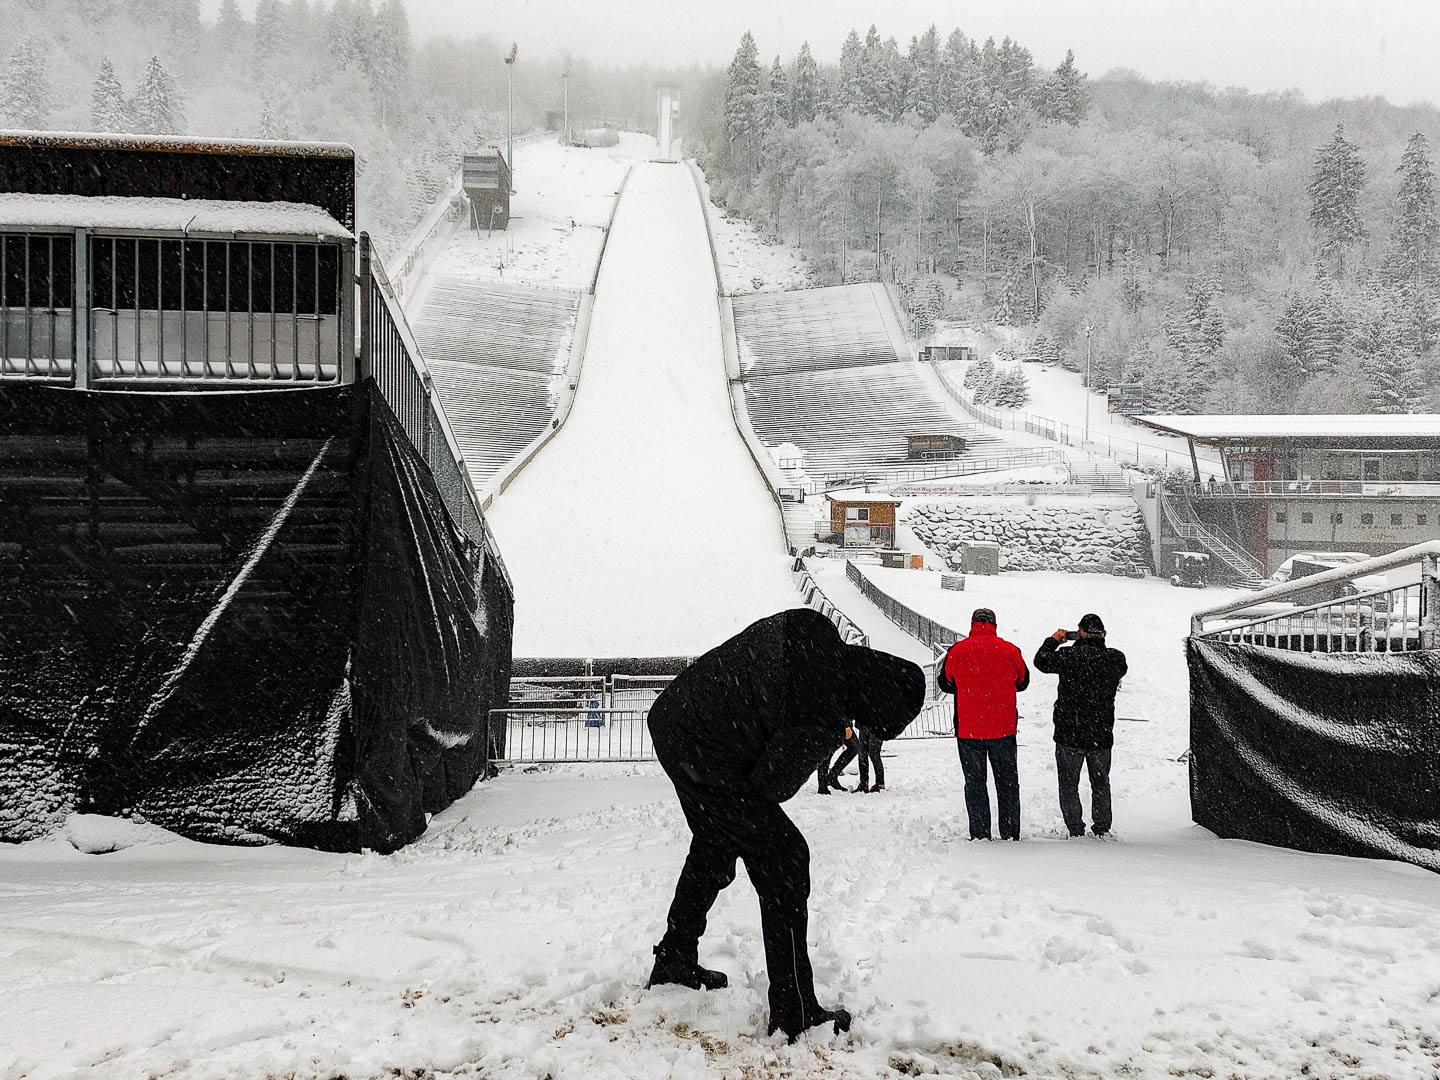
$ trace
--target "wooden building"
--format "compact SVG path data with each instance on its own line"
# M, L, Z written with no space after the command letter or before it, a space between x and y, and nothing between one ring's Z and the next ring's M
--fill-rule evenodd
M895 540L896 512L900 500L861 491L829 492L831 533L841 537L845 547L875 547L892 548Z

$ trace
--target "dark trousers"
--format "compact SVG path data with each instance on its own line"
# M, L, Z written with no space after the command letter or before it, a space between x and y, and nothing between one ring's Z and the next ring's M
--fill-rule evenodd
M870 767L873 763L876 786L884 786L884 770L881 758L882 739L869 733L868 729L862 729L860 735L860 777L862 786L869 786Z
M766 962L770 980L769 999L771 1021L794 1031L805 1027L804 1019L819 1014L807 944L809 880L809 845L779 805L748 792L697 784L686 775L668 770L692 833L692 843L677 883L661 947L692 961L698 956L698 943L706 928L708 913L720 892L736 878L736 858L744 860L749 877L758 894Z
M860 753L862 736L858 736L853 731L833 763L830 763L828 757L820 762L817 769L817 774L820 792L824 794L833 783L831 777L838 777L848 765Z
M1083 811L1079 791L1079 781L1082 764L1087 769L1091 789L1092 817L1092 829L1098 835L1108 832L1112 824L1111 790L1109 779L1112 748L1089 750L1076 749L1056 743L1056 756L1060 807L1066 824L1072 836L1084 833Z
M991 821L986 766L994 774L998 807L1000 839L1019 840L1020 802L1017 765L1016 736L995 739L956 739L964 779L964 792L971 838L989 839L991 835Z

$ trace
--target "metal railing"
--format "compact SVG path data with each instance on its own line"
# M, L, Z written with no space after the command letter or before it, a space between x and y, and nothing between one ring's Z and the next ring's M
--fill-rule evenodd
M1264 581L1264 565L1221 531L1201 523L1195 516L1182 513L1169 493L1161 486L1157 494L1166 522L1178 537L1187 541L1196 541L1215 556L1245 584L1257 585Z
M1063 445L1099 451L1118 462L1165 468L1188 468L1191 464L1188 451L1174 451L1095 431L1086 440L1082 429L1076 425L1025 412L992 409L976 402L957 379L947 362L932 365L942 386L959 405L982 423L1000 430L1020 430ZM1221 466L1206 459L1206 465L1218 470Z
M1186 482L1182 485L1184 491L1193 497L1244 498L1295 498L1341 496L1359 496L1395 498L1435 498L1440 495L1440 481L1375 481L1324 479L1237 481L1218 481L1214 484Z
M556 707L495 709L490 711L491 732L503 724L505 734L503 754L491 757L492 764L529 764L595 762L649 761L656 760L646 721L649 707L647 703L639 707L611 708L582 705L566 710Z
M792 578L806 605L822 614L834 624L846 644L870 645L868 636L828 598L810 573L802 558L797 556L792 562Z
M888 484L974 475L980 473L1032 467L1062 461L1062 452L1055 449L1037 449L983 457L960 456L952 460L924 466L881 465L870 467L863 466L848 470L833 470L809 476L804 486L807 494L818 494L859 483Z
M1309 652L1374 652L1440 648L1440 541L1430 541L1379 557L1286 582L1249 597L1197 612L1192 616L1191 635L1236 644L1247 644ZM1320 590L1353 588L1360 578L1409 568L1419 570L1419 583L1365 591L1355 591L1316 602L1295 604Z
M939 647L947 648L965 635L924 616L883 591L869 579L854 561L846 559L846 576L870 602L878 608L894 623L908 634L932 649Z
M428 464L448 513L459 532L493 555L508 585L514 589L497 544L484 519L479 499L438 394L434 391L431 376L366 233L361 234L359 244L360 329L360 377L371 377L414 446Z

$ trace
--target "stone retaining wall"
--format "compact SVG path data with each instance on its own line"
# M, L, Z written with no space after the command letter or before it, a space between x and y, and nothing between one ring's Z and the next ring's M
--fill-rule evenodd
M963 543L984 540L999 542L1001 569L1109 573L1151 569L1149 539L1139 507L1121 502L1083 505L1031 505L1026 498L914 503L901 520L933 551L944 558L952 569L960 568Z

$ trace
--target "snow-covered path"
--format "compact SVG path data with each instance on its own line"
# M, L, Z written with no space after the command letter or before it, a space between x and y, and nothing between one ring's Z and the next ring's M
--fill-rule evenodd
M516 656L697 655L756 619L800 602L791 581L776 507L733 425L725 377L713 270L698 195L685 165L637 164L621 197L600 273L582 377L573 410L565 426L494 504L488 515L516 585Z

